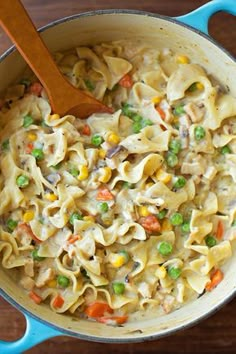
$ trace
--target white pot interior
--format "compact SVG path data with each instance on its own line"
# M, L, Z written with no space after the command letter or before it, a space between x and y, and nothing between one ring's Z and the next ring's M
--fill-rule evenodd
M208 74L212 75L227 87L232 95L236 96L236 88L235 84L236 70L236 62L215 44L199 34L180 25L162 18L157 18L139 14L117 13L107 13L79 17L60 23L45 30L41 35L51 51L65 50L80 45L87 45L107 41L129 38L139 39L145 42L150 42L160 48L169 48L191 57L192 61L201 65L207 70ZM75 320L71 316L55 314L45 305L40 306L28 301L27 295L20 291L15 281L11 279L7 273L0 269L1 288L13 299L24 308L40 318L48 322L68 331L72 335L78 334L83 338L100 341L135 341L156 338L193 323L219 307L223 303L233 295L236 287L236 278L234 272L236 265L236 258L232 257L230 261L224 266L225 276L224 281L212 292L206 294L195 301L174 312L164 316L127 324L123 327L109 327L98 323L81 320ZM24 69L25 63L16 51L7 56L0 64L0 73L1 77L0 92L14 81Z

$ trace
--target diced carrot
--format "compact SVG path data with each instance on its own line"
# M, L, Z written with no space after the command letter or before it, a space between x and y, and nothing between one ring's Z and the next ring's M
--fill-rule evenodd
M70 235L72 236L68 239L68 243L71 244L75 243L76 241L81 239L81 236L79 235Z
M159 222L155 216L153 215L149 215L145 217L141 217L139 220L139 222L144 228L147 232L159 232L161 230L161 226Z
M103 187L101 188L100 188L97 194L97 195L96 199L100 201L100 200L103 201L113 200L114 198L113 194L111 193L107 187Z
M28 154L30 154L32 151L34 147L33 143L28 143L26 146L25 152Z
M38 82L35 82L29 86L29 91L30 93L35 95L37 96L41 96L42 90L43 89L42 85Z
M156 110L159 114L162 119L165 120L166 116L165 112L159 107L161 106L156 106L155 108Z
M83 128L81 132L83 135L90 136L91 134L91 130L89 126L90 125L85 124L83 127Z
M96 318L104 316L105 313L109 313L112 314L113 312L113 311L107 303L99 302L94 302L94 303L89 305L85 310L85 314L89 317Z
M126 74L120 79L119 83L120 85L121 86L125 88L131 88L133 85L133 81L131 76L132 75Z
M58 294L53 301L52 306L53 304L53 307L57 308L61 308L63 306L64 302L64 300L61 296L61 295Z
M222 240L224 232L224 227L222 221L219 221L217 227L216 233L216 237L218 240Z
M29 296L36 304L40 304L42 302L42 298L33 291L32 290L29 294Z
M25 234L26 234L34 240L35 242L40 243L43 241L39 240L33 232L30 226L26 223L22 222L17 225L17 229L16 230L20 235Z
M105 317L106 316L98 318L97 317L97 321L102 323L114 325L115 324L122 324L126 322L128 318L128 316L113 316Z
M219 269L217 269L211 276L211 281L206 284L205 288L207 291L211 291L222 281L224 276L223 272Z

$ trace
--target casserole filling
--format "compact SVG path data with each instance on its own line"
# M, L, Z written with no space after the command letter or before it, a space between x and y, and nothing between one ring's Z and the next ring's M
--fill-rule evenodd
M236 235L236 100L202 68L185 55L135 42L122 40L88 47L80 47L64 53L55 53L55 59L63 73L73 85L88 92L114 109L114 114L94 114L84 121L71 115L60 117L56 112L52 112L44 89L28 69L17 84L7 89L1 101L0 124L1 153L0 158L0 244L1 266L16 272L19 285L37 304L45 303L54 311L91 319L110 325L120 325L135 318L137 312L154 316L172 311L208 291L212 291L224 277L222 266L232 255L232 243Z

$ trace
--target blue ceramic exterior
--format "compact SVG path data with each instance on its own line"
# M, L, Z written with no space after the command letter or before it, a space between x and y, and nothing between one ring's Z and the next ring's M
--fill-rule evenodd
M29 314L23 313L26 319L26 331L23 337L16 341L10 342L0 341L0 353L9 354L20 354L41 342L49 338L63 335L67 334L56 329L49 325L30 316ZM208 3L188 14L182 16L176 17L172 19L167 17L166 20L169 20L179 22L191 27L207 35L208 35L208 24L211 16L220 11L224 11L236 16L236 0L213 0ZM0 290L0 294L9 302L14 305L17 306L9 297ZM108 13L115 13L119 11L113 10ZM124 11L126 14L130 11ZM54 26L53 22L52 24L48 26ZM159 17L157 16L153 14L154 17ZM66 22L67 18L64 19ZM132 10L130 12L132 15Z

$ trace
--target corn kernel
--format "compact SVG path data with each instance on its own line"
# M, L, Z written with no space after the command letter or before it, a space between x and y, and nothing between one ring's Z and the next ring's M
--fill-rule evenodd
M161 102L162 98L160 97L155 96L155 98L154 96L151 100L151 102L155 104L159 104Z
M117 134L113 133L111 133L108 135L107 142L114 145L115 145L119 144L120 140L120 138Z
M58 114L54 114L50 115L49 119L51 120L55 120L60 119L60 115Z
M25 223L29 222L34 219L34 211L28 210L30 211L26 211L23 216L23 220Z
M203 90L204 89L204 85L202 83L198 82L196 84L196 88L199 90Z
M106 151L103 149L99 149L99 150L98 154L100 159L104 159L106 156Z
M172 175L166 172L162 169L159 169L156 174L156 178L160 181L166 184L171 180L172 176Z
M162 223L161 230L162 232L171 231L172 231L173 227L168 219L164 219Z
M56 288L57 287L57 283L56 279L52 279L54 280L51 280L47 282L47 286L50 288Z
M29 133L28 132L27 137L30 141L35 141L37 139L37 135L33 133Z
M76 178L80 181L86 180L88 177L89 172L88 171L88 167L84 165L80 165L79 168L79 176Z
M163 266L159 266L155 273L155 274L158 278L163 279L166 277L167 273L166 268Z
M177 63L182 64L188 64L190 61L188 57L184 55L179 55L177 58Z
M149 212L147 206L140 206L138 210L139 210L139 214L141 217L145 217L151 214Z
M101 175L98 179L98 181L102 182L103 183L107 183L110 179L112 175L111 169L109 167L105 167L100 169Z
M85 217L84 215L83 220L86 221L94 222L94 217L90 215L86 216Z
M54 201L57 200L57 195L56 195L53 193L48 193L44 195L44 198L50 201Z
M114 268L118 268L125 264L126 262L126 260L124 256L120 254L116 254L112 253L109 256L109 261Z

